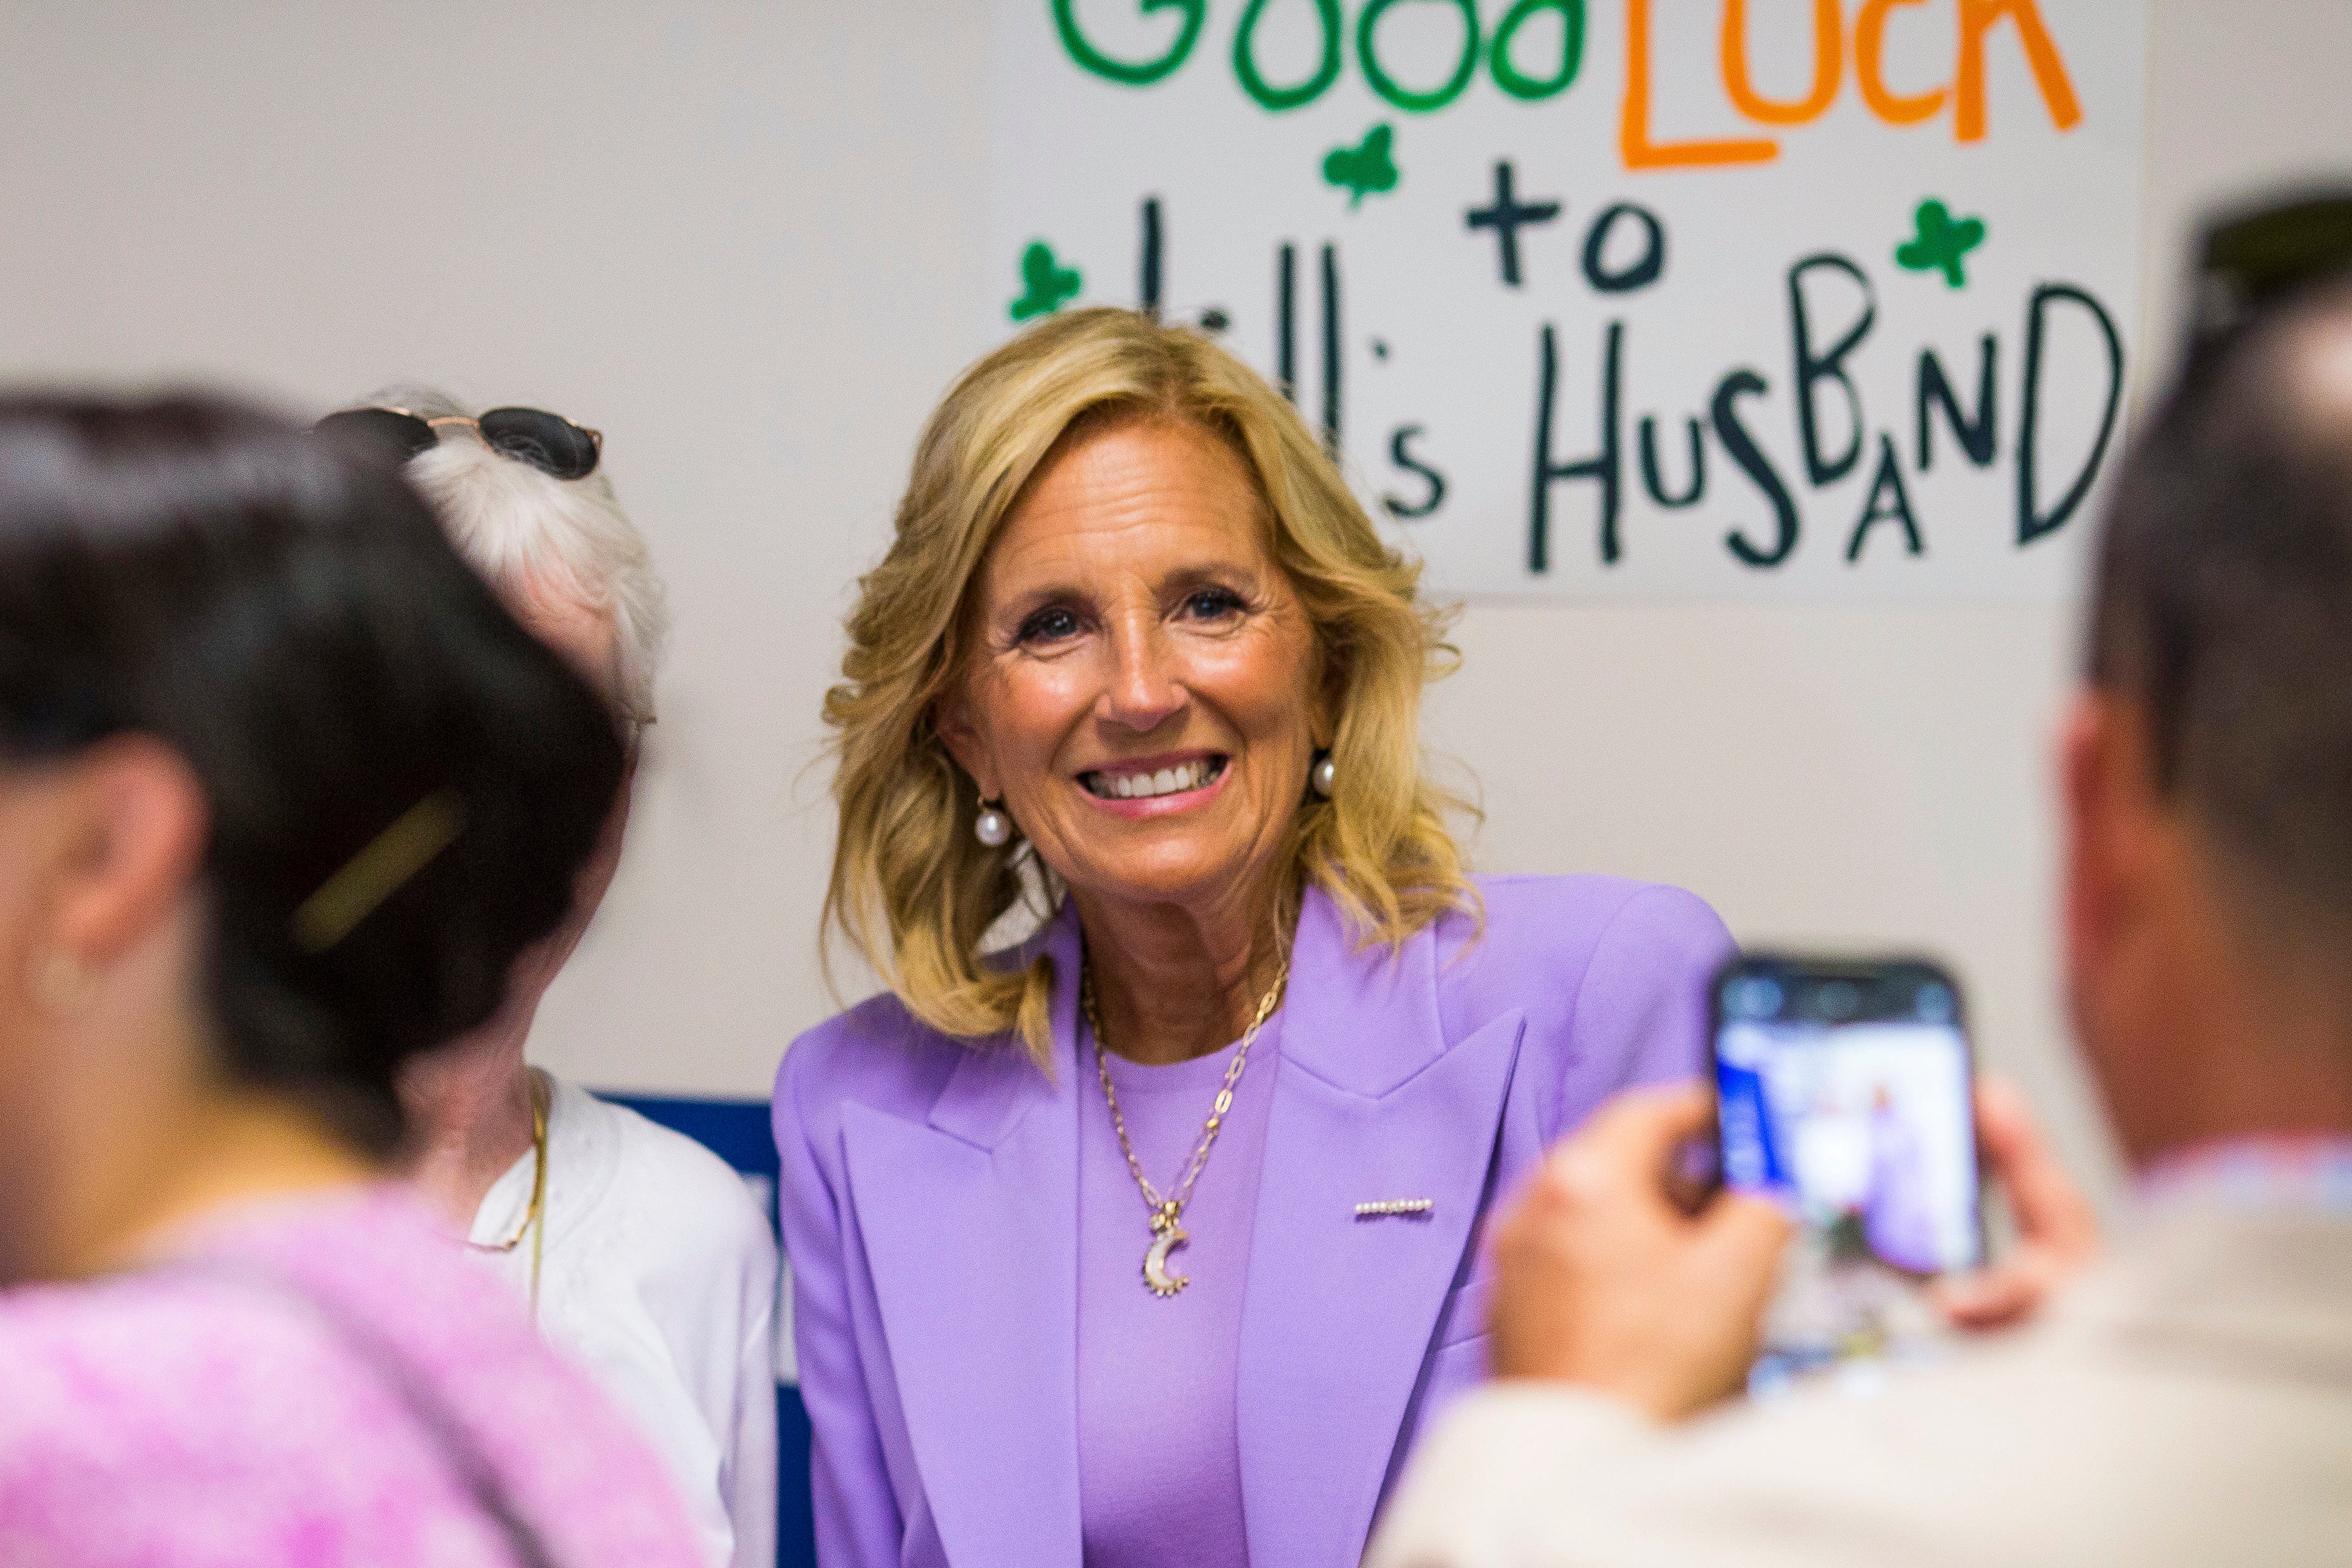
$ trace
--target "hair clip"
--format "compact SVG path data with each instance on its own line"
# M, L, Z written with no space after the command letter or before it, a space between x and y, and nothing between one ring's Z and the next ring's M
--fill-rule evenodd
M293 939L306 952L317 955L333 947L460 836L467 822L466 804L455 789L444 788L427 795L390 825L305 900L296 910L291 922Z

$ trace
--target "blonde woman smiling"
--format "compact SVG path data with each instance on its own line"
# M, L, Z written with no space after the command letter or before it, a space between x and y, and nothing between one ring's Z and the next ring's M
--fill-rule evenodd
M1088 310L1045 321L969 371L928 425L887 555L861 584L841 682L829 696L840 818L828 912L891 989L803 1036L784 1058L775 1108L822 1557L827 1564L1354 1565L1387 1486L1429 1419L1486 1373L1485 1268L1473 1242L1488 1203L1600 1101L1625 1084L1691 1075L1702 1059L1702 981L1731 947L1715 914L1686 892L1604 878L1468 878L1418 746L1422 689L1453 657L1412 567L1387 547L1295 411L1262 378L1209 341L1125 311ZM992 952L1025 914L1034 931Z

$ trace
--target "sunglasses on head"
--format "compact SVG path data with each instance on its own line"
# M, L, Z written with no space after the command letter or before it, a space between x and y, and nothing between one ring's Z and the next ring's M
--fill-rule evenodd
M2219 220L2207 229L2199 253L2189 346L2190 363L2202 363L2236 338L2259 316L2316 284L2352 274L2352 191L2311 195L2259 207Z
M405 460L435 447L445 427L471 427L490 448L560 479L582 479L595 470L601 458L602 434L544 410L523 407L497 407L477 416L425 416L402 407L373 406L339 411L319 421L314 428L322 432L352 433L388 447Z

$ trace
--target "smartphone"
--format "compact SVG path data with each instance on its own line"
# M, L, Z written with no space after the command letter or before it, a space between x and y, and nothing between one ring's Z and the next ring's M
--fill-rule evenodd
M1958 985L1932 962L1755 955L1736 959L1717 974L1711 990L1720 1172L1725 1185L1781 1203L1798 1224L1750 1387L1764 1393L1803 1373L1932 1357L1947 1340L1922 1287L1938 1274L1977 1267L1986 1255L1972 1099L1973 1065Z

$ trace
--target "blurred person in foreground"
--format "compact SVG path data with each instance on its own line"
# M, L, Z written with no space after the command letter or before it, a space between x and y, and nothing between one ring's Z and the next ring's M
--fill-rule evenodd
M476 416L441 393L404 388L323 423L383 438L408 458L405 474L434 505L452 540L520 621L586 678L619 720L629 742L623 788L564 923L518 963L507 1001L494 1018L457 1043L412 1062L399 1086L415 1130L412 1179L486 1265L510 1280L551 1341L581 1359L665 1454L713 1564L772 1568L778 1499L775 1352L778 1253L768 1221L733 1170L698 1142L528 1064L524 1049L541 1001L591 922L619 866L642 731L655 720L654 684L664 626L663 595L646 547L602 468L602 436L544 410L504 407Z
M690 1568L698 1546L648 1446L587 1379L546 1347L510 1293L467 1263L387 1168L404 1130L395 1079L410 1058L488 1020L520 953L561 927L623 781L624 742L595 693L511 616L451 549L428 507L382 458L231 404L190 397L135 404L0 397L0 1562L75 1565L598 1564Z
M1496 1387L1466 1403L1411 1471L1370 1559L1375 1568L1496 1568L1571 1563L2170 1563L2352 1562L2352 202L2279 207L2218 228L2208 244L2207 310L2216 312L2119 475L2097 563L2086 683L2062 732L2068 986L2075 1029L2137 1184L2134 1230L2101 1268L2063 1287L2037 1322L1859 1401L1820 1387L1779 1401L1715 1409L1750 1361L1786 1226L1770 1207L1727 1194L1693 1219L1663 1196L1656 1173L1676 1141L1706 1128L1708 1099L1696 1090L1624 1099L1557 1151L1496 1235ZM2086 1224L2062 1173L2032 1150L2013 1105L1989 1100L1983 1132L2028 1229L2082 1237Z

